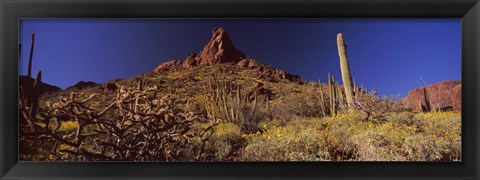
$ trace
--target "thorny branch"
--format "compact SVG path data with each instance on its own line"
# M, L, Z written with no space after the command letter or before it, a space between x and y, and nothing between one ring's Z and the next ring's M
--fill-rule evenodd
M21 94L20 99L21 136L20 141L47 139L66 145L67 148L60 149L58 153L63 153L69 159L78 158L86 160L160 161L183 160L191 159L202 160L209 156L204 151L206 143L213 132L213 127L217 125L218 121L210 120L206 128L194 128L192 123L200 121L205 122L203 117L194 113L188 109L175 107L175 98L168 96L159 99L149 94L155 94L159 89L155 86L141 90L132 88L121 87L117 91L115 100L109 103L102 109L94 108L92 104L95 100L95 94L88 95L76 93L71 93L69 97L63 97L57 102L47 102L45 109L37 114L40 120L35 121L28 112L33 107L27 107L25 99ZM62 119L66 118L79 124L75 132L65 132L61 130Z

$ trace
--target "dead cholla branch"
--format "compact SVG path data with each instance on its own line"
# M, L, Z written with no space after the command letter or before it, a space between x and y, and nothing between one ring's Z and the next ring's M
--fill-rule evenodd
M158 91L156 86L143 89L136 89L121 87L116 91L116 98L102 109L94 108L90 105L95 99L95 94L81 94L73 93L68 97L62 97L58 102L47 102L47 110L39 112L36 116L41 118L37 121L28 113L31 108L24 103L24 98L20 96L20 109L22 122L33 122L22 124L21 143L38 139L51 139L60 144L64 148L55 146L53 152L63 155L64 160L78 159L83 160L96 160L161 161L184 160L202 160L207 157L204 151L205 144L213 132L212 128L219 123L211 120L206 128L193 129L192 124L197 121L206 120L188 109L175 108L175 99L169 95L159 99L150 95ZM71 120L79 124L74 132L65 132L60 129L63 122L59 120L61 116L66 116Z

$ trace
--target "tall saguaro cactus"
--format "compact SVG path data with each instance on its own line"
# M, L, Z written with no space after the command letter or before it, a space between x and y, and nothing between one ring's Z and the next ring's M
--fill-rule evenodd
M32 61L34 50L34 43L35 35L36 34L32 33L32 37L31 46L29 59L28 70L28 77L31 77L32 73L31 75L32 67Z
M352 79L348 62L346 51L346 46L343 37L342 33L337 34L337 43L340 62L341 71L343 84L345 89L345 93L347 101L347 107L351 107L353 103L353 86Z

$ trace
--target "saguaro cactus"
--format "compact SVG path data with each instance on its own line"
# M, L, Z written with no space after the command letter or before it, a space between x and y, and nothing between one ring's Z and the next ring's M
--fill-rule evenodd
M425 106L425 110L426 112L430 112L431 111L429 98L428 96L427 89L425 88L423 88L424 94Z
M345 45L342 33L337 34L337 43L340 62L341 71L343 84L345 89L345 93L347 101L347 107L351 107L353 103L353 86L352 79L348 62L346 51L346 45Z
M32 33L32 37L31 46L29 59L28 70L28 77L31 77L32 73L31 75L32 67L32 61L34 50L34 43L35 35L36 34Z

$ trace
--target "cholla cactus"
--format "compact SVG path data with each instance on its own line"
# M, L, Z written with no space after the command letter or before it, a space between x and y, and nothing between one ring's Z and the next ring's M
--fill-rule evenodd
M112 160L135 161L161 161L184 160L205 160L207 156L205 150L205 145L213 132L213 128L219 123L215 121L207 121L187 108L180 108L175 105L175 98L168 96L161 98L150 97L151 94L158 91L157 87L146 87L142 90L129 88L122 86L117 90L116 97L103 108L94 107L96 94L71 93L69 97L63 97L57 102L46 101L46 107L35 114L42 117L42 122L47 126L36 126L29 128L21 128L21 144L42 139L56 142L62 146L53 148L58 156L62 155L62 160ZM59 121L62 115L79 126L72 132L65 132L60 130L60 126L63 122ZM29 108L22 103L20 105L21 122L35 122L27 112ZM205 128L192 128L193 123L200 122L208 124ZM135 110L128 105L140 98Z

